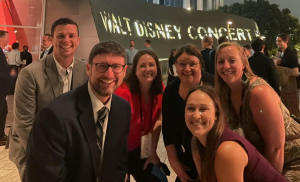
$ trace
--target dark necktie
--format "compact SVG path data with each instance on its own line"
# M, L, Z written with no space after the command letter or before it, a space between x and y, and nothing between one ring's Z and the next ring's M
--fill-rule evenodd
M100 166L100 161L102 149L103 133L103 124L105 120L108 110L109 109L104 106L101 110L98 111L98 118L96 124L97 141L97 143L99 151L99 164Z

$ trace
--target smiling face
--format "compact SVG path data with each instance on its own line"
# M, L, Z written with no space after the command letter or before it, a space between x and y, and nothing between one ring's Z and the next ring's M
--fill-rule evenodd
M155 61L153 57L148 54L145 54L139 58L137 65L136 71L136 75L140 83L152 83L155 78L156 78L157 74L157 66Z
M184 51L184 53L180 55L177 59L176 64L176 71L181 82L186 83L191 85L198 84L201 78L201 69L202 67L198 58L195 56L187 54Z
M216 68L219 75L226 83L228 85L236 83L241 81L243 73L244 65L242 61L241 56L243 56L237 48L233 46L228 46L220 50L219 54L217 56L217 64Z
M105 63L111 65L115 64L119 64L124 65L125 63L124 57L120 56L116 56L111 54L102 54L94 57L92 66L91 64L87 64L86 68L88 76L89 76L89 82L92 88L93 92L100 96L105 97L109 97L114 91L116 89L122 84L124 76L125 76L127 67L126 66L122 72L117 74L113 72L111 67L109 67L107 71L103 73L101 73L96 70L96 65L94 64L101 63Z
M56 58L57 57L68 58L73 57L76 50L79 44L80 40L80 39L78 36L78 31L76 25L70 24L66 24L68 25L59 25L55 27L53 38L53 52Z
M287 48L288 42L288 41L285 42L281 37L277 37L276 42L277 45L279 49L284 50Z
M215 123L216 117L216 112L214 103L212 99L205 93L199 90L197 90L192 93L189 96L186 103L185 112L185 121L188 128L194 136L195 136L200 140L206 140L206 138L210 130L211 130Z

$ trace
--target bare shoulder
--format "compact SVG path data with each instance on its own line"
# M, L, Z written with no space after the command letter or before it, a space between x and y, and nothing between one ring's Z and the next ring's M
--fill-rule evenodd
M246 152L242 146L236 142L232 141L225 141L227 142L223 142L218 148L216 152L216 165L217 163L222 164L232 164L241 163L242 166L246 166L248 162L248 156Z
M250 94L251 101L252 100L265 100L267 99L278 100L279 98L277 94L270 86L266 85L261 85L254 87Z

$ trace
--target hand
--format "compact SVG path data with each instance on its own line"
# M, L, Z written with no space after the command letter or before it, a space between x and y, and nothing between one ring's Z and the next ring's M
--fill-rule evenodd
M277 58L275 59L276 65L281 64L281 58Z
M146 169L149 163L151 163L155 165L156 165L160 164L160 160L156 152L155 153L151 155L147 158L143 168L144 171Z
M124 182L129 182L130 180L128 179L130 179L128 174L126 173L125 177Z
M16 72L13 68L10 73L11 76L15 76L16 74Z
M172 167L174 171L182 182L186 182L193 181L188 175L186 172L186 171L190 171L191 170L178 160L174 161L173 160L171 167L172 165Z

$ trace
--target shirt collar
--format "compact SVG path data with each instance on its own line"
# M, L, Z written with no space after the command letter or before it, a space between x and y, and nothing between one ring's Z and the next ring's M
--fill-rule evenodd
M88 90L91 100L93 109L93 113L96 113L104 107L104 106L108 108L108 111L110 111L111 107L112 94L110 97L108 101L105 105L99 100L93 92L91 88L91 86L89 82L88 83Z
M48 52L52 47L52 45L46 49L45 52Z
M74 58L73 56L73 60L69 67L66 69L62 67L56 60L54 55L53 53L53 57L57 68L59 74L64 77L67 76L66 73L66 71L67 69L68 75L72 69L73 69L74 63Z

